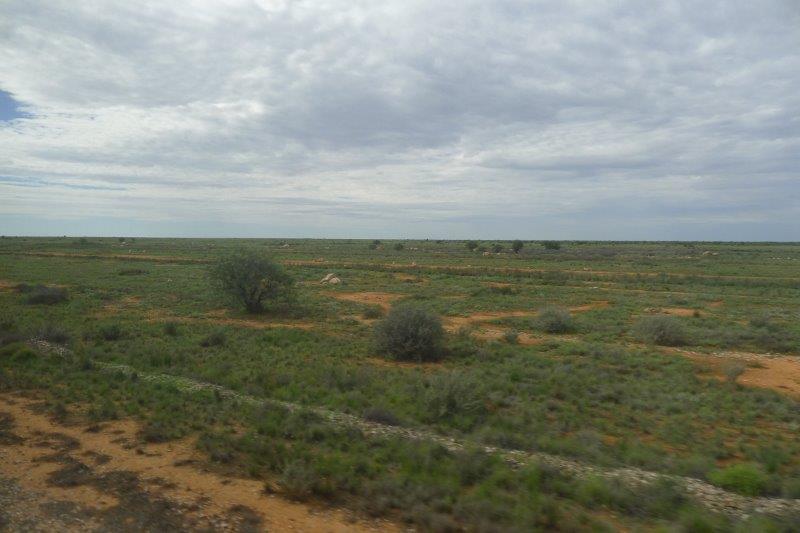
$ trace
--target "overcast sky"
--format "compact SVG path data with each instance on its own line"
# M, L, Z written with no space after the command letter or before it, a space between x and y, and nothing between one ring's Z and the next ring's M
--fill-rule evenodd
M0 234L203 236L800 240L800 0L606 1L390 1L368 0L133 2L5 0L0 3Z

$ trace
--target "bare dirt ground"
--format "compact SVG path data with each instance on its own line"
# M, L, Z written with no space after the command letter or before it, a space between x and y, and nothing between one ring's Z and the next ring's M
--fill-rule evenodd
M287 328L310 329L314 327L313 323L301 321L276 321L266 317L243 318L231 317L226 315L230 312L226 309L221 309L209 311L203 317L196 317L176 316L171 314L164 310L158 310L157 309L146 312L146 320L149 322L162 322L169 321L182 323L203 322L221 325L227 325L257 329Z
M800 398L800 357L772 356L743 352L720 352L709 354L677 349L673 349L669 352L677 353L691 359L696 362L704 372L720 380L726 379L726 372L729 366L736 363L744 364L744 370L737 380L740 385L752 387L768 388L795 398Z
M363 292L331 292L322 293L326 296L337 299L347 301L364 304L375 305L379 305L385 312L389 310L393 301L402 298L402 294L395 293L375 292L371 291Z
M220 475L202 468L202 462L190 439L162 444L144 444L137 439L138 425L130 420L115 421L90 427L57 423L43 415L36 400L6 394L0 396L0 529L11 531L203 531L308 531L333 532L398 531L398 527L386 521L364 522L343 511L294 502L265 492L263 482Z

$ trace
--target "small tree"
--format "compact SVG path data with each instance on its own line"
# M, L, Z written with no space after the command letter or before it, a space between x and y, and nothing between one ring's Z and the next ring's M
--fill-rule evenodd
M561 243L557 241L543 241L542 244L546 250L559 250L561 247Z
M407 360L419 362L436 360L440 358L444 350L444 332L440 318L429 310L421 307L405 304L392 307L385 319L376 324L375 331L375 343L378 350L389 355L397 360Z
M512 249L515 254L520 252L524 245L522 241L520 240L514 240L511 247Z
M472 240L465 242L465 246L468 250L473 251L479 246L477 242Z
M242 305L250 312L255 313L264 311L265 301L288 297L291 290L292 279L281 266L262 254L246 249L240 249L219 260L211 269L210 275L220 290Z
M502 252L503 248L504 248L502 244L493 244L492 247L492 252L494 253L498 253Z
M404 244L402 243L396 243L393 248L397 251L402 251L404 248Z

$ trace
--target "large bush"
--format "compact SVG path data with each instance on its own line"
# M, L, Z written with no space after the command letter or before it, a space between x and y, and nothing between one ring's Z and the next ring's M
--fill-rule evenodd
M212 278L219 288L237 302L241 304L250 312L256 313L263 311L267 302L287 298L291 292L292 279L280 266L268 257L254 251L243 249L234 252L219 260L212 268L210 272Z
M428 310L417 306L405 304L393 307L385 319L377 323L374 332L376 348L380 351L397 360L415 361L420 362L438 360L442 356L444 349L444 332L440 318Z
M648 343L665 346L677 346L686 344L686 334L682 324L677 318L670 316L664 315L644 318L637 323L634 328L634 334L641 340Z

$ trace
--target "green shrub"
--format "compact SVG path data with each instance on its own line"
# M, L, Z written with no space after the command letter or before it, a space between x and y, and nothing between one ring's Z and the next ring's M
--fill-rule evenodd
M314 470L310 465L303 461L297 461L289 462L283 470L279 480L279 485L287 496L293 499L301 501L309 499L314 493L317 485L318 476Z
M401 420L394 413L387 409L379 407L372 407L364 411L363 418L368 421L391 426L401 426L402 424Z
M64 302L69 299L68 293L66 289L57 287L40 286L33 287L29 292L26 301L29 304L37 304L52 305Z
M118 271L118 275L124 276L135 275L141 275L148 274L148 271L140 268L125 268L127 269L122 269Z
M503 333L502 339L507 343L510 344L517 344L519 339L519 333L515 330L508 330Z
M514 253L518 253L522 249L524 245L522 241L520 240L514 240L511 246L512 250Z
M710 473L709 478L711 482L727 490L749 496L756 496L761 494L765 488L768 482L768 476L756 465L748 463L739 463Z
M179 334L179 327L177 322L171 321L165 323L163 328L166 335L174 337Z
M478 248L479 244L475 241L471 240L465 243L465 246L468 250L473 251L477 248Z
M671 316L664 315L642 318L634 327L634 335L641 340L648 343L665 346L679 346L687 343L687 337L683 325L677 318Z
M222 329L217 331L213 332L203 339L200 344L203 347L208 347L221 346L226 343L226 334Z
M491 247L493 253L501 253L504 248L505 247L501 244L497 243L492 245L492 249Z
M265 302L290 297L292 280L282 267L268 257L254 251L245 249L239 249L220 259L210 270L210 275L220 290L245 307L249 312L256 313L264 310Z
M538 326L543 332L556 334L561 333L566 333L574 329L573 321L568 309L557 307L550 307L540 310L536 321Z
M378 319L383 317L385 313L382 307L377 305L368 307L362 314L363 319Z
M393 247L394 250L398 251L402 251L404 248L405 247L403 243L396 243Z
M444 349L444 332L440 318L427 309L409 304L402 304L392 308L386 318L376 324L374 332L375 343L377 350L388 355L397 360L417 361L418 362L439 360L442 356Z
M113 341L118 340L123 337L123 332L120 326L116 324L101 326L98 332L99 336L104 340L109 341Z
M41 327L36 333L35 338L48 342L58 344L66 344L71 339L71 335L64 329L53 324L48 323Z
M561 243L557 241L542 241L542 245L545 249L550 250L559 250L561 247Z

